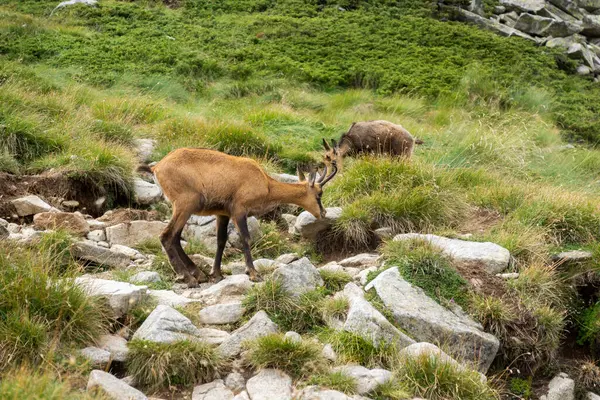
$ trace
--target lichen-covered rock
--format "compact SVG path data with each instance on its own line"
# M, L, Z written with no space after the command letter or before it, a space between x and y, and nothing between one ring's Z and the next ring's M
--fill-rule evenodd
M184 306L198 300L193 300L178 294L171 290L149 290L148 295L157 302L158 305L166 305L171 307L175 307Z
M118 318L126 314L136 304L141 301L146 294L147 286L137 286L129 283L102 279L93 278L88 276L83 276L75 279L75 283L79 286L91 296L100 296L106 298L112 310L115 317Z
M181 340L188 340L195 341L199 340L200 332L198 328L185 316L176 310L169 306L163 305L158 305L135 333L133 339L147 340L160 343L170 343Z
M440 249L442 253L450 258L456 263L469 267L481 267L491 274L495 274L501 272L508 267L510 260L510 252L506 249L494 243L488 242L474 242L447 238L429 234L419 234L412 233L398 235L394 237L393 241L399 241L419 239L427 241L434 247Z
M282 285L286 292L293 296L299 296L304 293L315 289L318 287L323 285L323 280L318 271L310 261L305 256L301 259L293 262L289 264L283 265L276 269L272 277L281 281Z
M496 337L477 328L476 323L464 315L460 316L443 307L425 294L423 290L410 284L401 277L397 268L390 268L377 276L365 289L369 290L374 289L381 299L383 303L391 312L397 324L413 338L419 341L433 343L444 343L452 352L477 365L479 371L485 373L495 357L499 347L499 342ZM469 343L468 347L464 343Z
M134 196L137 203L143 205L150 205L155 203L161 200L162 196L161 190L159 186L155 184L147 182L142 179L138 178L134 178L133 186L134 192Z
M366 253L362 253L342 260L337 263L344 267L353 267L362 269L377 265L380 258L379 254Z
M203 308L199 313L199 321L203 324L215 325L224 324L229 324L234 323L240 320L244 313L244 309L241 302L232 302L234 303L217 304Z
M315 218L312 214L307 211L304 211L298 216L294 226L296 231L302 236L309 239L315 239L318 234L328 229L333 223L336 220L342 215L342 209L338 207L333 207L331 208L326 208L326 214L325 218Z
M589 37L600 37L600 15L586 15L583 19L583 29L582 34Z
M349 283L344 287L343 296L349 300L349 308L346 319L342 326L343 330L350 332L372 342L377 346L381 343L384 343L402 348L415 342L412 339L401 332L394 326L369 302L365 299L363 290L354 283Z
M292 400L292 380L288 375L278 370L272 369L263 369L256 375L248 380L246 386L248 394L252 400Z
M276 333L278 329L276 324L272 322L264 311L259 311L244 325L233 332L230 337L226 340L218 347L218 351L226 358L230 358L234 357L240 353L242 349L242 342L249 340L253 340L272 333Z
M232 391L236 393L244 390L245 386L246 380L243 375L235 371L228 374L224 380L225 386L232 390Z
M241 301L246 292L251 288L253 284L247 275L243 274L238 274L236 275L229 276L216 284L200 292L192 292L189 297L198 299L206 306L224 303L230 303L238 301Z
M35 195L27 196L12 200L11 202L14 207L19 217L34 215L39 213L48 212L52 210L52 206L45 202L39 197Z
M548 390L547 394L540 397L540 400L575 400L575 384L574 380L569 378L567 374L563 373L560 373L552 379L548 385Z
M516 10L521 11L527 13L536 13L540 11L544 8L545 4L545 0L500 0L500 4L504 6L510 10Z
M80 354L89 361L93 368L100 368L104 369L110 363L111 359L111 354L107 351L97 347L92 347L91 346L80 350Z
M34 215L33 222L36 229L41 230L46 230L50 229L52 230L63 229L76 235L85 236L89 231L89 226L86 220L80 215L75 213L57 212L43 212Z
M139 221L134 221L122 223L112 226L106 228L106 233L107 241L112 245L116 244L133 247L145 241L158 239L160 235L167 225L167 223L160 221L151 221L137 220Z
M127 346L127 340L120 336L116 335L111 335L107 334L101 336L98 341L98 347L101 349L110 353L112 360L120 362L125 362L127 358L129 350Z
M147 400L147 397L140 391L130 386L126 383L112 375L106 372L98 370L93 370L90 374L87 385L87 390L90 391L95 389L99 389L111 399L116 400Z
M234 397L234 393L230 389L226 387L221 379L214 380L215 381L195 387L192 394L192 400L232 400Z
M526 13L522 13L517 20L514 28L533 35L540 36L565 37L581 32L583 29L582 25L564 21L557 21L554 19Z
M154 271L142 271L135 274L129 278L130 282L138 284L145 284L152 283L161 282L162 280L159 273Z

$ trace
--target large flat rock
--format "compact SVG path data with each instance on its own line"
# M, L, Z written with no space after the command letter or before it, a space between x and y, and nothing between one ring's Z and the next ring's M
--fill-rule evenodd
M259 311L244 325L233 332L230 337L226 340L218 347L218 351L226 358L233 358L241 352L243 342L256 339L278 331L277 325L273 322L272 322L264 311Z
M116 400L147 400L147 397L143 393L127 384L109 373L99 370L93 370L90 374L87 385L87 390L89 391L97 388L111 399Z
M292 381L290 377L281 371L274 369L265 369L260 371L257 375L249 379L246 385L247 391L251 400L292 400Z
M122 253L103 247L98 246L97 243L89 240L85 240L74 243L71 247L71 253L73 257L100 265L103 265L115 268L124 268L128 266L131 261L130 257Z
M137 286L129 283L95 278L87 276L83 276L75 279L75 283L83 289L88 295L95 296L100 296L106 298L116 318L123 316L136 304L141 301L146 294L147 286Z
M189 319L179 312L171 307L166 305L159 305L151 313L140 327L134 334L133 339L146 340L159 343L170 343L182 340L198 341L200 336L200 331Z
M166 228L167 223L159 221L146 221L141 220L137 221L134 221L122 223L112 226L106 228L106 237L108 242L112 245L116 244L133 247L143 242L151 240L158 240L162 231Z
M374 289L385 305L391 312L397 324L415 340L447 346L454 355L458 355L466 361L473 363L480 372L485 373L491 364L499 348L499 342L496 337L476 328L476 323L465 315L460 316L443 307L425 294L423 290L410 284L402 278L397 268L392 267L378 275L365 289L369 290Z
M422 234L410 233L395 236L393 241L399 241L419 239L429 242L433 247L437 248L454 262L467 267L481 267L491 274L499 273L508 267L510 260L510 252L506 249L494 243L488 242L474 242L456 239L451 239L429 234Z
M308 258L304 257L289 264L282 265L275 270L272 277L281 281L282 285L286 292L293 296L299 296L304 293L315 289L318 287L323 285L323 280L318 271Z

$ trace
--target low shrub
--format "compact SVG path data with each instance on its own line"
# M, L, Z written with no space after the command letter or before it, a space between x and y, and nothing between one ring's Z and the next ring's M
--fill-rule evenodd
M325 364L325 360L321 354L321 346L317 343L308 340L304 340L297 342L286 338L281 334L271 334L247 343L248 354L247 358L250 364L255 368L275 368L285 372L295 379L306 378L323 370Z
M532 394L532 380L530 376L528 379L516 378L512 378L509 385L511 394L519 397L526 400L531 398Z
M127 370L139 384L152 389L157 389L179 384L184 385L198 384L211 381L218 377L218 372L223 366L223 362L215 349L206 343L183 340L171 343L159 343L134 339L127 344L130 350L127 363Z

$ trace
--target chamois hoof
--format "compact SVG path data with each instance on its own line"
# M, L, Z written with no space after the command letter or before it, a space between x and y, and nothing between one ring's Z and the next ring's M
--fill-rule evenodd
M186 279L186 283L189 289L190 288L195 288L199 286L199 284L197 280L193 277L192 278L191 276Z
M223 276L220 274L210 274L209 277L209 282L213 283L217 283L223 280Z
M246 273L249 277L249 279L253 282L262 282L263 280L257 272L253 272L255 273Z
M198 268L196 268L196 269L192 274L199 284L200 283L205 283L209 281L209 279L207 275L202 271Z

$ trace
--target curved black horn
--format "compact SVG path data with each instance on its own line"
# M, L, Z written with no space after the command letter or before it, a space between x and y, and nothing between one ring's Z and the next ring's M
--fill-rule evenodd
M320 183L321 187L322 187L330 180L335 176L338 170L337 166L335 164L331 167L333 167L333 171L332 172L326 179L321 182Z
M326 151L327 149L327 151L331 150L331 149L325 138L323 138L322 141L323 141L323 145Z
M324 180L327 174L327 165L325 165L323 170L319 178L318 183L321 185Z

